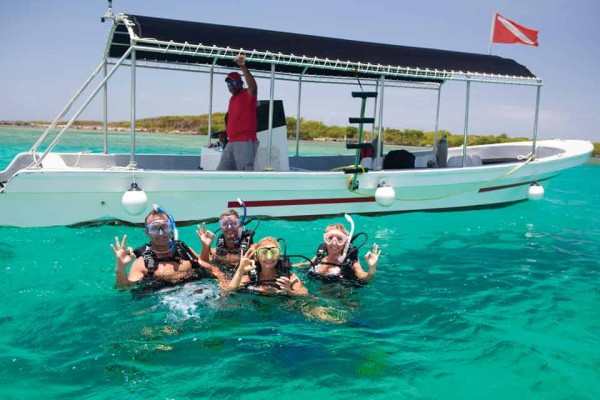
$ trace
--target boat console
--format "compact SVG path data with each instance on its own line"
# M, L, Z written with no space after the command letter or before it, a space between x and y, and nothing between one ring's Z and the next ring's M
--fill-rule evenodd
M287 147L287 129L284 109L282 100L274 100L273 105L273 117L272 134L270 138L269 129L269 100L259 100L257 106L257 133L259 144L257 151L255 162L255 171L275 170L276 171L290 171ZM216 170L222 154L223 148L206 146L201 148L201 158L200 167L204 170Z

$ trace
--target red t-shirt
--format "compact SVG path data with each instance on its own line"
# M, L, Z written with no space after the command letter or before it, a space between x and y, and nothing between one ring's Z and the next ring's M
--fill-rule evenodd
M257 141L257 97L251 95L247 89L242 89L241 91L230 98L228 111L227 130L227 135L230 142Z

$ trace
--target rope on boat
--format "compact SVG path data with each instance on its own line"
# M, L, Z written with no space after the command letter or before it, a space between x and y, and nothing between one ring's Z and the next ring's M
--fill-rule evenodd
M413 198L402 198L395 195L395 200L404 201L417 201L438 200L455 196L465 193L474 189L480 189L486 186L515 172L535 159L535 154L529 153L526 157L525 162L522 163L512 168L506 172L494 178L479 184L474 185L463 190L455 193L435 197ZM350 184L351 178L348 183L348 190L353 193L358 194L362 196L368 197L372 197L375 195L369 193L361 192L357 190L352 190Z

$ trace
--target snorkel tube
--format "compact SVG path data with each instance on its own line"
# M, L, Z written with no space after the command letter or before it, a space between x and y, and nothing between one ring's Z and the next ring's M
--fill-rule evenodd
M242 199L238 197L237 201L243 209L243 214L241 218L238 217L240 222L237 238L234 241L235 246L239 246L243 245L241 248L244 252L247 251L249 245L252 244L252 238L258 226L253 230L247 229L246 225L247 221L247 207L245 203Z
M254 234L260 225L260 219L253 219L251 218L247 219L247 207L245 203L241 198L237 198L237 202L242 206L243 210L243 214L241 218L240 219L240 226L243 231L248 231L252 233L253 236ZM247 227L246 223L256 222L256 227L251 230Z
M348 237L346 243L343 253L339 257L339 261L342 262L346 258L349 247L354 234L355 226L354 222L352 218L349 214L344 214L346 220L350 223L351 229Z
M243 216L241 220L241 226L243 227L245 225L247 213L247 208L245 204L238 196L237 201L243 208Z
M166 210L159 205L153 202L152 206L155 211L161 213L165 214L168 218L173 234L173 240L176 241L178 240L178 230L176 226L175 221L171 214Z

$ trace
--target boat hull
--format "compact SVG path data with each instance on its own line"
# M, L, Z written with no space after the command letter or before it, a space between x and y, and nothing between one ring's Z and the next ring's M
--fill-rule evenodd
M13 176L0 194L0 209L5 210L0 217L0 226L35 227L59 225L72 225L113 221L141 224L152 203L157 203L170 211L179 222L186 223L215 219L225 208L240 208L237 198L244 199L250 217L288 218L292 219L313 218L344 213L367 215L371 214L445 210L494 206L527 200L529 186L535 181L545 185L549 179L566 169L582 164L588 159L591 148L584 146L576 152L571 151L542 159L526 162L459 168L432 168L371 171L358 176L359 189L352 191L347 188L351 176L339 171L305 172L249 172L141 170L90 168L23 169ZM129 215L122 203L122 196L134 180L145 192L149 200L144 210L138 215ZM375 199L375 192L383 179L395 190L395 201L388 207L381 206Z

